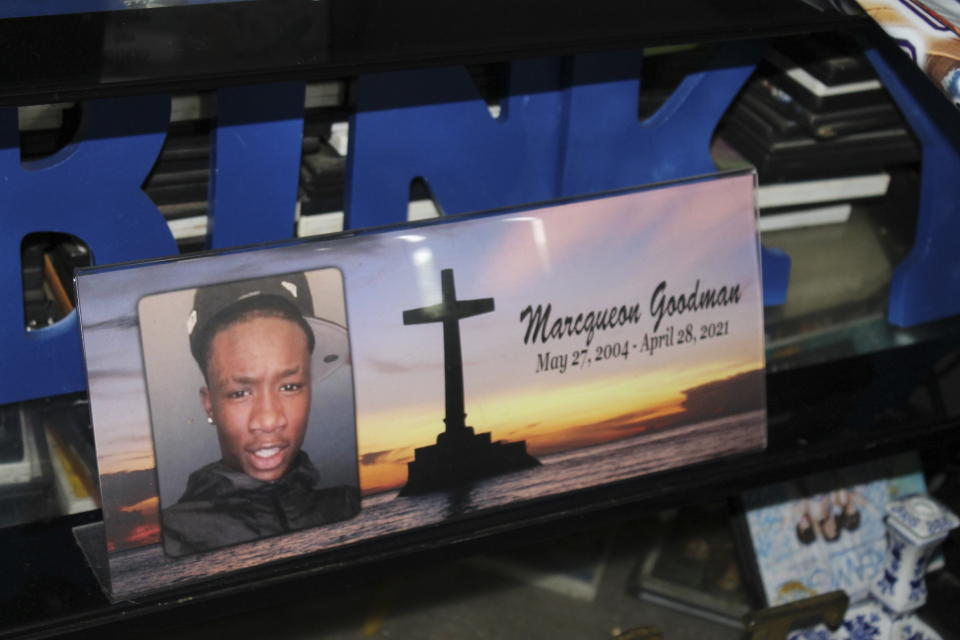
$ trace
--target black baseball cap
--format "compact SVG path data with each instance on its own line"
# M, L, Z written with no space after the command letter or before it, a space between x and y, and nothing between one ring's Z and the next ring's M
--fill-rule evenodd
M313 298L305 274L297 273L243 280L201 287L196 290L193 307L188 317L187 324L191 352L201 369L205 370L209 346L215 334L233 320L250 311L267 310L278 312L301 326L307 335L310 352L321 351L319 358L313 357L314 378L324 378L346 362L349 352L345 328L328 320L316 317Z

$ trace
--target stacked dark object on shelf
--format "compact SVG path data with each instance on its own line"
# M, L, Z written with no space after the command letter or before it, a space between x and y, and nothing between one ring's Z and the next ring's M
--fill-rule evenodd
M834 33L784 40L771 51L728 114L719 132L721 137L756 167L762 182L821 178L883 171L889 167L919 160L919 148L893 102L876 77L871 66L854 41Z
M920 146L856 40L847 34L829 33L779 40L773 45L720 124L713 149L720 167L735 167L743 161L757 168L759 221L765 247L782 251L792 259L786 303L765 309L768 354L773 368L801 366L843 354L873 349L889 340L890 325L886 321L888 287L895 270L911 249L918 206Z
M920 158L920 148L893 101L882 86L856 41L837 33L781 40L771 49L718 128L718 163L729 164L729 156L744 158L757 169L761 188L758 197L761 231L846 222L856 201L885 196L891 184L903 170L913 171Z

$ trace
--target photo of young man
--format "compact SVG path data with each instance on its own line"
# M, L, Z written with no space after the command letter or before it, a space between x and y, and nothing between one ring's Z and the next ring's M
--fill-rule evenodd
M360 496L356 484L326 485L320 471L302 447L310 422L313 383L334 373L345 361L345 328L316 318L307 278L301 273L208 286L196 290L186 326L190 352L204 379L198 396L208 424L215 429L221 456L192 472L178 501L162 510L163 545L167 554L178 556L287 533L350 518L360 511Z

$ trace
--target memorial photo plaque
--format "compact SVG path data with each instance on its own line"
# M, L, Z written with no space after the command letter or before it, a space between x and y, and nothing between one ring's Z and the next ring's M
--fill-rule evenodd
M761 448L766 442L762 301L752 173L738 173L425 223L139 264L92 267L76 277L101 480L110 596L124 599L280 559L339 550L404 532L438 530L449 523L488 517L502 508L636 478L658 471ZM306 459L309 481L298 480Z

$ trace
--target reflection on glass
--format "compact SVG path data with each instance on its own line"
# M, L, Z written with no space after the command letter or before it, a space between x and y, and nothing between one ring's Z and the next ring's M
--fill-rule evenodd
M432 250L428 247L419 247L412 254L412 259L417 275L417 286L421 301L425 304L433 304L439 302L441 298L441 286L439 278L439 270L436 268Z
M451 491L448 495L448 502L444 514L444 518L452 518L463 514L471 507L471 490L469 486L464 486Z
M526 216L520 216L506 219L507 222L526 222L530 223L534 246L542 267L545 274L550 274L552 270L548 244L544 224L541 218Z

